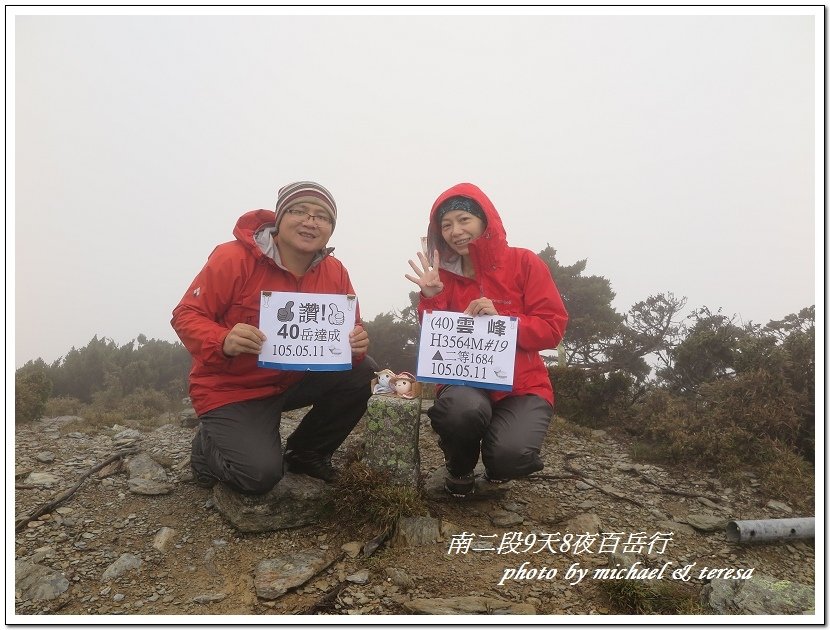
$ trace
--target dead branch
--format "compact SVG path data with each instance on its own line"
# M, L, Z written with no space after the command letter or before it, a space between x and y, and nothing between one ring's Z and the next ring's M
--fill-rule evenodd
M630 502L640 507L644 508L648 507L642 503L621 493L608 491L598 484L582 476L579 470L575 468L568 463L569 457L566 457L566 461L564 465L565 470L573 474L577 478L608 496Z
M636 500L621 494L608 491L592 481L582 476L581 472L568 463L570 459L574 459L577 454L570 453L565 455L564 469L573 474L569 476L563 475L533 475L536 477L547 479L578 479L609 496L625 500L645 508L646 506ZM652 479L644 473L635 469L635 474L644 481L658 488L661 494L662 493L693 498L704 498L713 502L718 503L722 501L719 497L673 489L665 486Z
M717 504L722 504L722 498L697 493L671 489L664 486L658 485L658 490L654 491L648 491L646 492L653 493L669 494L691 498L705 498Z
M583 480L583 478L577 475L559 475L539 473L534 473L530 479L557 480Z
M333 608L335 603L341 592L349 586L349 582L344 580L344 581L336 583L334 586L324 593L322 597L300 614L315 614L329 611Z
M54 499L37 508L28 515L17 520L15 526L15 532L21 531L29 522L46 513L50 512L60 505L77 491L87 477L114 461L128 455L137 453L139 448L132 448L119 451L115 453L103 461L83 473L77 483Z

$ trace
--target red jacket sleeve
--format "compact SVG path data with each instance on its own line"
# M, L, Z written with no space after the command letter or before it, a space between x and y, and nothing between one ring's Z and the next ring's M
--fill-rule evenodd
M226 243L215 248L205 265L188 288L178 305L174 308L171 324L187 349L196 361L208 366L229 365L232 359L223 353L223 343L230 330L224 323L224 317L239 286L244 283L245 279L236 243Z
M547 266L537 255L527 251L521 264L524 271L524 300L523 313L519 315L519 322L517 344L520 349L528 351L539 351L556 348L563 338L568 320L568 315L558 290Z

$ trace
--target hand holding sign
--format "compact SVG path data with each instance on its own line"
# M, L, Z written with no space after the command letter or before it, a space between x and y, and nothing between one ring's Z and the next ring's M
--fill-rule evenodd
M237 323L231 330L225 338L223 345L223 352L226 356L233 357L243 353L258 354L261 352L266 336L257 328L249 324L241 323Z

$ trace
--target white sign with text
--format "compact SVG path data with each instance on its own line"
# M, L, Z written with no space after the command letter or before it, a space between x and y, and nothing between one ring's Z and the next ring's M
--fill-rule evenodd
M258 359L258 366L273 369L300 371L344 371L352 368L349 335L355 325L357 300L354 295L343 295L262 291L261 296L259 328L267 337Z
M513 384L518 318L507 316L469 316L462 313L442 311L424 312L420 333L417 375L417 381L460 385L499 390L512 390Z

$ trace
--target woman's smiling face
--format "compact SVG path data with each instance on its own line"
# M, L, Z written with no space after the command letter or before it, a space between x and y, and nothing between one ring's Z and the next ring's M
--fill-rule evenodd
M472 214L463 210L452 210L445 213L440 224L442 236L447 244L458 254L462 256L469 256L469 244L483 233L486 227L484 221Z

